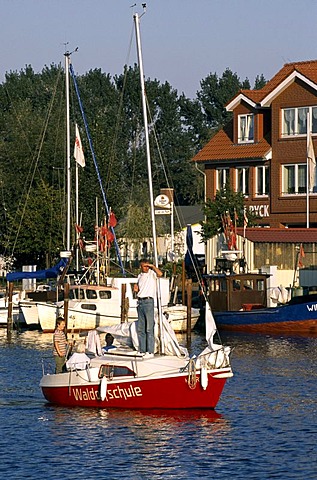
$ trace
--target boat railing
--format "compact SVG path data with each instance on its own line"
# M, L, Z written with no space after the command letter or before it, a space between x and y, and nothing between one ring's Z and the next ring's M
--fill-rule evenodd
M43 376L46 375L50 375L55 373L55 363L53 363L52 355L48 355L50 356L46 356L42 357L41 363L42 365L42 372Z
M219 348L215 349L215 350L200 354L197 359L196 364L196 368L200 368L204 366L211 369L220 369L230 367L230 358L229 358L231 351L230 347L220 345Z

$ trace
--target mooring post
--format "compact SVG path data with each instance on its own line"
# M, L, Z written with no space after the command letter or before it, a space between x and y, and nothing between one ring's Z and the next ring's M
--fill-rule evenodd
M14 286L13 282L9 282L8 287L8 308L7 327L7 337L9 341L11 338L13 326L12 310L13 310L12 298L13 294L13 286Z
M69 294L70 286L68 282L64 283L64 317L66 334L67 334L68 328L68 316L69 298Z
M182 304L184 305L186 304L185 297L186 278L185 263L185 261L183 261L182 264Z
M187 295L187 342L190 341L191 337L191 318L192 298L192 279L188 279L187 282L187 289L186 287Z
M125 323L127 320L128 311L128 307L126 295L127 286L126 284L122 284L121 293L121 323Z

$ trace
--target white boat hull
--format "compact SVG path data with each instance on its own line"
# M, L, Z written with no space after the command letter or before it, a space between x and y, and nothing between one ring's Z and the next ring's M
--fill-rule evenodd
M121 318L118 314L112 313L104 314L100 312L93 312L87 309L83 309L79 310L80 304L77 308L68 308L68 329L75 332L79 331L92 330L98 327L105 327L121 324ZM64 307L51 304L46 304L38 303L37 308L38 316L41 328L46 333L55 331L56 319L59 316L64 316ZM185 306L180 305L163 308L163 312L171 325L174 331L178 333L187 331L187 310ZM191 330L195 327L199 317L199 309L192 309L191 326ZM128 320L129 322L137 320L137 309L129 311Z
M115 278L113 282L112 286L95 286L91 285L75 286L71 286L71 297L68 302L68 308L67 325L69 330L76 331L92 330L98 327L104 327L122 324L121 317L125 321L133 321L137 320L137 299L133 295L133 285L137 281L134 279L121 279ZM164 302L162 310L175 332L182 332L187 330L187 307L182 305L167 306L169 295L169 280L165 278L161 280L161 289L164 294L162 298ZM55 330L56 320L57 316L64 316L64 302L52 303L37 302L37 306L39 323L43 332L52 332ZM122 285L125 285L126 293L127 309L126 316L122 316L121 308L122 300ZM199 316L199 309L192 309L191 314L191 329L195 326Z
M177 409L188 408L215 408L227 379L233 376L230 364L208 368L206 372L207 378L206 384L202 384L201 376L202 368L195 365L189 368L189 358L181 358L174 356L164 356L156 355L152 358L145 358L134 352L122 354L118 354L92 358L90 367L82 371L74 370L62 374L44 375L41 380L40 386L45 397L50 403L66 406L74 406L100 408L138 408L173 408Z
M31 327L32 326L39 326L39 322L38 313L37 303L33 301L29 301L25 300L26 301L21 301L19 305L21 313L21 316L24 320L27 326Z
M8 313L8 309L3 307L1 308L0 309L0 326L7 326ZM14 307L12 310L12 319L15 324L18 324L20 321L20 312L18 307Z

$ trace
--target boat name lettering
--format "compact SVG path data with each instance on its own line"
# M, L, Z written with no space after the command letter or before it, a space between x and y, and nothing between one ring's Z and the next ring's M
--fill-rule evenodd
M317 311L317 304L314 304L310 306L308 305L306 305L309 312L310 311Z
M109 400L113 399L124 398L125 399L137 396L142 396L142 391L140 387L133 387L130 384L129 388L122 388L118 387L114 389L107 389L107 396Z
M132 397L138 397L143 395L140 387L133 387L131 384L128 388L124 388L118 387L111 389L107 388L107 395L105 401L117 399L122 399L126 400ZM77 402L79 400L89 401L94 400L100 400L100 393L92 388L81 389L77 388L73 388L72 392Z

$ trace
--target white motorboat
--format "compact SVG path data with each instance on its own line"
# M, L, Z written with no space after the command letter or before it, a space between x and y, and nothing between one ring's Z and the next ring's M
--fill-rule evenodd
M8 305L9 301L8 297L5 293L1 293L0 296L0 326L7 326L8 312ZM17 292L12 295L12 319L14 324L19 324L22 319L20 319L19 302L20 296L20 292Z
M133 292L133 287L136 282L136 278L112 278L109 286L87 285L71 285L68 306L68 328L75 332L93 329L99 327L117 325L126 321L135 321L137 318L137 300ZM187 307L182 305L168 305L169 297L169 278L160 278L160 286L162 302L162 311L175 332L187 331ZM57 316L64 316L64 302L57 302L53 303L45 302L37 302L37 313L41 329L45 332L54 332L56 321ZM199 318L199 309L191 308L191 327L193 329ZM123 295L124 288L126 293Z

